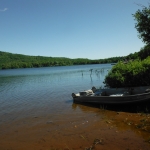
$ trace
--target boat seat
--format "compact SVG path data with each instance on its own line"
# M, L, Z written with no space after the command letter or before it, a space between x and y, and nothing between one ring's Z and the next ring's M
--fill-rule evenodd
M94 94L93 93L93 91L91 90L88 90L79 92L80 94L80 96L86 96Z

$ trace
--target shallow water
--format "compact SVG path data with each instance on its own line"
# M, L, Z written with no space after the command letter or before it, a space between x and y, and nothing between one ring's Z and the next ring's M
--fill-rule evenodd
M116 136L116 131L121 130L114 124L107 124L106 119L106 115L110 116L115 112L105 111L105 113L98 108L85 106L74 104L71 95L72 92L76 93L82 90L90 89L93 86L99 87L103 85L103 80L112 66L109 64L105 64L101 65L86 65L76 66L54 67L22 69L4 70L0 70L0 150L17 149L32 149L53 149L57 148L68 149L84 149L92 144L93 140L96 138L105 138L103 149L110 149L112 141L118 140L114 146L116 148L128 144L128 149L133 145L127 141L122 139L130 138L128 136L133 139L132 143L138 142L143 149L147 149L147 144L138 141L142 141L143 137L136 134L132 128L127 129L124 127L127 131L114 140L113 136ZM91 74L90 69L93 69Z
M89 89L93 86L101 86L108 69L109 70L112 67L109 63L108 65L88 65L78 66L56 67L39 68L25 69L1 70L0 71L0 118L3 118L3 115L7 115L4 120L6 121L11 119L13 114L19 118L31 116L44 115L50 113L54 115L58 115L64 113L70 113L73 111L71 107L72 101L71 93L81 91L79 90ZM92 75L90 76L91 72L88 70L93 69ZM11 118L8 117L11 112Z

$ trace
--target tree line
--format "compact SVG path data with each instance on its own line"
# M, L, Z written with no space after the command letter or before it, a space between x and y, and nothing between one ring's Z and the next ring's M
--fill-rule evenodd
M16 54L0 51L0 69L6 69L23 68L41 67L59 66L65 66L76 65L93 64L97 64L112 63L116 63L121 60L124 58L122 57L114 57L105 59L89 60L91 59L79 58L73 59L62 57L52 57L34 56L30 56L26 55Z
M126 56L113 57L109 58L99 59L94 60L83 58L79 58L73 59L62 57L51 57L35 56L31 56L19 54L15 54L6 52L0 51L0 69L5 69L24 68L28 68L41 67L60 66L80 65L93 64L101 64L112 63L116 63L120 61L132 60L139 59L143 60L144 59L148 56L150 56L150 45L146 45L145 47L141 48L142 49L138 52L132 53Z

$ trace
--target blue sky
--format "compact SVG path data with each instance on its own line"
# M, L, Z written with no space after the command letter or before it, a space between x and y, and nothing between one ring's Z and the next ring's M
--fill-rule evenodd
M100 59L118 56L125 56L131 53L137 52L145 45L140 38L139 40L137 31L134 27L135 23L134 19L132 15L139 9L142 8L136 4L148 5L149 0L0 0L0 51L29 55L38 56L43 56L77 58Z

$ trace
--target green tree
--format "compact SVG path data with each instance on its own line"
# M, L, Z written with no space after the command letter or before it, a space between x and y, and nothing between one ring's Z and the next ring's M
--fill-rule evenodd
M135 27L139 33L139 39L140 37L143 41L144 42L147 44L150 44L150 3L148 7L142 6L142 10L138 9L133 16L136 22L135 25Z
M148 57L149 55L150 57L150 44L148 45L146 45L142 48L141 49L138 54L140 59L142 60Z

